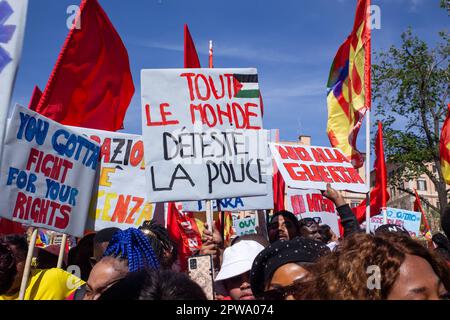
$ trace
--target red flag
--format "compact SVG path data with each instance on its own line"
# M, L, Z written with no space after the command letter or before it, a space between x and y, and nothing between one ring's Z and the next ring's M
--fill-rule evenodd
M195 45L189 31L187 24L185 24L184 27L184 68L201 68Z
M83 0L80 9L80 14L77 18L80 22L80 29L76 28L76 22L70 31L50 77L41 99L36 109L39 113L63 124L113 131L123 128L123 120L127 109L135 90L132 78L127 51L120 37L104 11L96 0Z
M285 183L281 174L279 170L276 170L276 172L273 178L273 186L274 208L274 212L279 212L277 211L285 210ZM275 163L274 166L276 166Z
M38 86L36 85L33 91L32 96L29 103L29 109L35 111L42 96L42 92Z
M375 187L371 190L370 195L370 217L380 214L381 210L386 208L389 197L387 189L387 173L385 161L383 141L382 125L381 122L378 122L378 131L376 139L375 146L376 159L374 163L375 177ZM364 200L357 207L352 209L357 219L360 224L365 221L366 217L366 200Z
M416 189L414 189L416 199L414 203L414 207L413 211L417 212L421 212L424 225L425 229L425 234L429 232L431 232L425 213L421 204L421 202L418 194Z
M192 213L180 213L173 202L169 202L168 205L167 224L167 228L170 238L177 244L178 254L178 258L180 263L181 271L187 270L187 259L193 254L201 248L201 237L194 219Z

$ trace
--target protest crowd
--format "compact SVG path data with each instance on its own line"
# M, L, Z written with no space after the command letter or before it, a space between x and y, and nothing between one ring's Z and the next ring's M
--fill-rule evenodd
M440 217L441 232L431 231L420 204L414 212L387 207L388 193L381 123L375 141L375 184L363 179L358 171L364 160L349 137L349 128L359 127L366 111L370 109L370 87L356 89L348 85L348 79L358 74L366 86L370 78L370 30L365 19L370 0L357 0L354 30L336 55L330 76L328 104L332 114L327 125L332 147L280 144L277 134L263 129L263 101L259 91L257 70L253 68L213 68L211 46L209 68L201 68L192 39L185 25L185 69L142 69L141 74L142 136L119 132L134 89L126 50L118 34L97 0L83 0L79 17L83 27L71 30L44 93L36 87L28 108L16 105L5 131L0 156L0 300L387 300L445 300L450 298L450 203ZM367 199L352 208L343 195L343 191L367 194ZM353 112L352 123L343 120L342 102L343 96L354 99L347 112ZM401 212L405 225L386 218ZM82 60L90 56L98 65L94 67ZM103 41L92 41L94 33ZM354 63L342 71L342 64Z

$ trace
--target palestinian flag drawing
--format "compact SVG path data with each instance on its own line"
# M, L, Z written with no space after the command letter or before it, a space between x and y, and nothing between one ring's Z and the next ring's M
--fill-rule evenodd
M259 98L260 94L258 80L258 74L233 74L234 98Z

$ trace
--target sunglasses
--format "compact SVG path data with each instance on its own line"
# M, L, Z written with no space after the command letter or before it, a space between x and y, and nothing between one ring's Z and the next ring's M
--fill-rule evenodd
M322 223L321 217L315 217L313 218L305 218L300 220L300 226L305 226L309 227L314 224L318 224L318 225Z
M299 283L304 279L299 279L290 284L290 285L266 291L263 293L262 298L264 300L286 300L286 299L289 295L293 295L297 292Z

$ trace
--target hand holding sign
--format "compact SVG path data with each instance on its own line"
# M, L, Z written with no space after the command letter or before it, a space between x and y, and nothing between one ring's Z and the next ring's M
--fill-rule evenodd
M328 182L327 185L327 190L325 191L321 191L323 196L333 201L336 207L340 207L346 204L346 202L341 193L338 191L332 188L330 184Z

